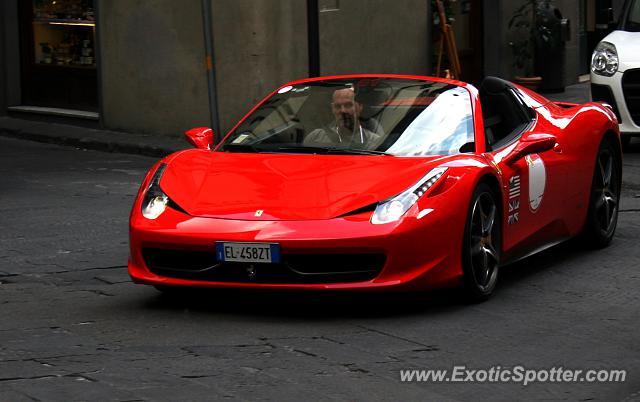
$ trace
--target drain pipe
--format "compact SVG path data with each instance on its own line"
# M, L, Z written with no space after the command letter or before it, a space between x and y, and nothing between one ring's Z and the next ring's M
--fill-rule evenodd
M214 144L218 144L222 138L222 134L220 130L218 111L217 97L216 80L214 65L214 54L213 35L211 19L212 11L211 4L212 0L202 0L203 25L205 50L205 62L207 74L208 88L209 106L211 126L214 132Z
M307 0L307 19L308 41L308 58L309 72L308 70L309 77L316 77L320 75L320 61L319 18L318 11L319 13L318 0Z

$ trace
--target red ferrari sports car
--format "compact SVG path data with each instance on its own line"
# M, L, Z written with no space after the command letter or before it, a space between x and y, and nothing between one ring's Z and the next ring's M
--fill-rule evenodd
M171 154L154 165L142 183L131 212L129 272L134 281L167 290L183 286L287 289L420 290L461 284L471 298L486 299L496 287L499 267L581 234L594 247L604 247L612 240L617 222L621 182L621 145L616 117L607 105L554 103L533 92L498 78L487 77L478 89L467 83L430 77L390 75L361 75L311 78L281 86L249 112L216 147L210 128L195 128L185 134L195 148Z

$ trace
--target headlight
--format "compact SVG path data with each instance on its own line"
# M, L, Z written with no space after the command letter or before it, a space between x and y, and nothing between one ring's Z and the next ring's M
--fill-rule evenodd
M159 184L163 173L167 166L166 164L161 164L155 173L145 193L142 204L142 213L145 218L153 220L160 216L165 210L169 201L168 197L161 189Z
M611 77L618 71L619 61L617 51L615 46L608 42L600 42L597 46L592 55L591 70L596 74Z
M439 167L433 169L413 186L394 197L385 201L379 203L374 212L371 219L371 223L376 224L382 224L396 221L402 217L409 209L413 205L417 202L420 197L442 177L448 168L444 167Z

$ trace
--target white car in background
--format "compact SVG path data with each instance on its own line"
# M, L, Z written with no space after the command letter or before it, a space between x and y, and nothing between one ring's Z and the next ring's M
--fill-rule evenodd
M592 55L591 70L591 93L593 101L601 101L611 105L619 121L624 146L628 145L632 136L640 136L640 0L626 0L618 29L607 36L598 44Z

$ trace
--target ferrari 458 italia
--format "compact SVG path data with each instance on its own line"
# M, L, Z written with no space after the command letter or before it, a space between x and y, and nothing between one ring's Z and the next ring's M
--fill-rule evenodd
M167 290L185 286L240 288L364 290L415 290L461 286L474 300L486 299L495 289L500 267L580 234L591 246L604 247L612 240L617 222L621 182L621 146L617 119L607 105L554 103L533 92L498 78L487 77L477 89L471 84L431 77L388 75L357 75L306 79L282 85L250 111L216 146L210 128L193 128L185 134L194 147L162 158L146 175L131 211L129 272L134 281Z

